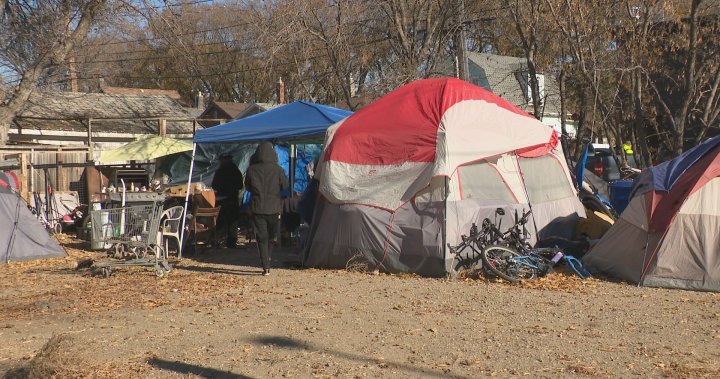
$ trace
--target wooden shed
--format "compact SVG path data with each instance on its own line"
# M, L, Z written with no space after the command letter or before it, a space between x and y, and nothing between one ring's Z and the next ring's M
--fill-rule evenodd
M81 201L89 201L89 195L99 190L102 184L93 179L100 177L93 163L101 151L114 148L145 135L165 135L180 139L191 139L197 124L190 114L174 99L161 95L130 95L95 93L57 92L41 91L33 94L24 108L14 120L9 131L9 145L0 148L0 169L14 171L20 178L20 190L27 199L27 192L44 190L40 184L52 177L56 191L77 190Z

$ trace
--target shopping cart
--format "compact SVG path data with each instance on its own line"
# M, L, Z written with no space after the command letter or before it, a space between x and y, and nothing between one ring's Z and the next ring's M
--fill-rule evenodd
M119 259L112 262L100 262L94 265L101 270L102 275L106 277L110 275L113 268L131 266L144 266L153 267L157 276L162 277L172 269L167 260L167 255L158 240L160 220L163 209L163 202L154 202L150 204L128 206L117 208L90 210L93 240L110 245L108 255Z

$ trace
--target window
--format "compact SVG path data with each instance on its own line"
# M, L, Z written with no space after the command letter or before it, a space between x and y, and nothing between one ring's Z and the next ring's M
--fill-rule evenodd
M530 201L538 203L553 201L574 196L573 190L563 169L560 163L551 155L534 158L521 158L519 161L528 195Z
M464 199L478 199L482 201L491 201L494 203L517 203L515 197L506 184L496 168L491 164L487 162L479 162L461 166L458 168L462 197Z

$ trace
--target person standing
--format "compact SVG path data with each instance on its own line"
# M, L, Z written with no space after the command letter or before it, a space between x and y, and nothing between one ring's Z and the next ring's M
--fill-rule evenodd
M288 188L288 182L283 169L278 165L278 156L270 142L262 142L251 159L250 165L246 173L245 188L251 193L250 208L256 233L257 244L261 259L263 270L263 275L270 275L271 249L270 241L276 237L279 229L282 206L281 192Z
M220 205L220 211L217 222L218 236L226 239L225 244L228 248L237 248L237 234L240 208L239 203L239 193L243 186L243 176L237 166L233 161L232 156L228 154L224 154L220 156L220 165L213 178L211 185L216 193L216 205Z

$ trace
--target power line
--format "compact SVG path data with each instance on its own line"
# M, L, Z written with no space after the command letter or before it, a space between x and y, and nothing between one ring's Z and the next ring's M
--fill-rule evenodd
M91 64L151 60L170 59L180 57L183 55L157 55L149 57L123 58L117 59L107 59L82 62L77 62L83 64ZM176 34L175 37L179 37L199 34L223 30L249 25L253 22L245 22L241 23L212 28L191 32ZM134 40L109 42L95 45L92 47L99 47L111 45L126 44L137 42L142 42L155 40L168 39L168 37L150 37ZM231 53L246 52L253 48L246 47L244 48L236 48L231 50L211 52L195 53L194 56L204 56L217 55ZM188 5L194 5L204 3L209 3L215 0L196 0L196 1L173 4L168 4L151 7L148 8L161 8ZM237 42L246 42L242 40L235 39L233 40L193 44L193 48L205 46L221 45L225 45ZM119 52L110 52L104 53L114 55L139 53L148 52L157 52L156 48L139 50ZM505 9L506 7L482 10L478 12L467 12L468 16L475 14L484 14ZM216 62L211 64L198 66L200 67L225 64L230 62ZM3 82L3 85L17 83L21 79L17 79ZM76 58L86 57L89 55L76 55ZM372 41L366 44L374 43L378 41ZM318 57L311 57L307 59L315 59ZM189 78L198 76L186 76ZM354 46L363 46L364 44Z
M174 34L173 37L180 37L200 34L234 28L254 24L251 20L243 23L233 24L215 28L211 28L197 31L178 34ZM123 44L129 44L139 42L144 42L158 40L165 40L169 37L149 37L145 38L142 38L130 40L108 42L92 45L92 47L99 47ZM480 12L467 12L466 16L485 14L485 12L491 12L506 9L506 7L502 7L493 9L483 10ZM108 52L108 54L120 54L146 52L152 51L154 50L135 50L137 51L125 52ZM215 42L194 45L197 46L220 44L239 41L237 40L231 40L233 41ZM182 3L185 4L194 4L211 2L216 0L200 0L190 3ZM180 4L174 5L165 5L168 6L179 6ZM166 6L159 6L156 8L164 7Z
M196 1L186 2L181 2L174 4L167 4L147 7L144 6L140 9L159 9L163 8L180 7L187 5L195 5L203 3L207 3L215 1L216 0L194 0Z
M172 35L175 37L180 37L192 35L200 34L234 28L236 27L245 26L253 23L251 22L244 22L244 23L229 25L221 27L202 30L197 31L178 34ZM94 45L90 45L93 47L99 47L115 45L124 44L129 44L139 42L144 42L156 40L163 40L168 38L166 37L150 37L146 38L143 38L131 40L119 41L108 42ZM119 53L109 53L112 54L121 54Z
M152 59L167 59L180 57L182 54L177 55L157 55L145 57L122 58L112 59L94 60L79 62L88 64L95 63L110 63L117 62L134 61ZM248 51L252 50L251 46L246 48L235 48L231 50L197 53L193 53L194 56L213 55L236 51L239 52ZM234 42L245 42L240 40L228 40L230 41L215 42L211 43L195 44L191 46L193 48L217 45L225 45ZM116 55L125 54L132 54L148 52L148 53L157 52L157 49L147 49L145 50L141 50L124 52L110 53L105 53L108 54ZM75 58L80 58L89 57L89 55L83 55L77 56L76 54Z
M252 68L249 68L224 72L192 75L181 75L157 77L153 79L160 80L187 79L196 79L206 77L220 76L227 75L232 75L265 70L265 67L256 67ZM80 77L76 77L77 80L88 80L104 78L143 79L149 79L145 76L130 76L118 74L119 75L99 75ZM386 40L386 38L378 39L361 44L350 46L353 47L357 47L369 45L375 43L381 42ZM327 57L323 54L307 57L306 60L313 60ZM277 65L285 65L293 63L292 59L286 61L278 62ZM56 83L65 82L71 79L68 78L54 82ZM216 62L215 64L201 65L199 67L218 65ZM325 50L325 48L319 48L311 51ZM221 62L224 63L231 63L229 62Z

